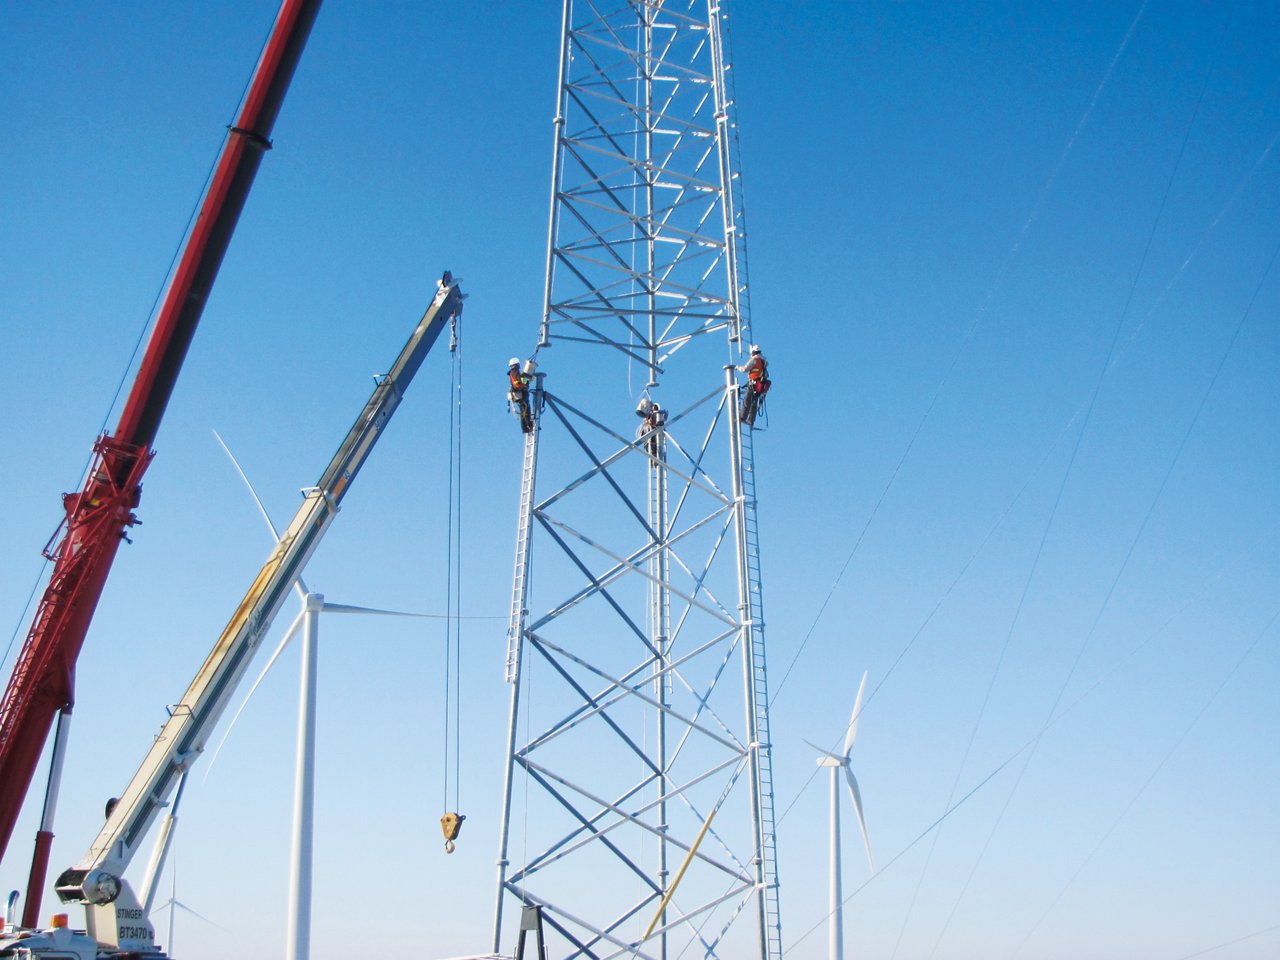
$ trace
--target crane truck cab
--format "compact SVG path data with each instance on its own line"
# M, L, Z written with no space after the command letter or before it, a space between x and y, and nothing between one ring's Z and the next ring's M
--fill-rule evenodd
M55 916L53 925L49 930L36 931L7 926L0 932L0 958L7 960L99 960L99 948L95 940L82 931L73 931L66 926L67 916L63 914ZM152 956L159 957L163 955L157 953Z

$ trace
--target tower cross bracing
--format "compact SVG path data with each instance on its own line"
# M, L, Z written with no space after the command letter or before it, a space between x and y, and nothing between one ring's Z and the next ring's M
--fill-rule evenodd
M538 365L531 393L536 428L525 436L506 671L511 694L493 948L513 939L517 906L538 905L556 957L781 957L760 560L751 429L739 422L738 373L751 333L745 262L746 247L725 14L718 2L566 2L564 9L544 305L534 351Z

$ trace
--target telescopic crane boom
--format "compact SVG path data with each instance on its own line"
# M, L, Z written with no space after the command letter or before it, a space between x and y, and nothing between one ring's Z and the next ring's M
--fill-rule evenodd
M305 489L303 502L179 702L169 709L169 717L81 862L60 876L54 886L62 902L86 904L87 936L57 929L12 940L32 957L147 958L163 958L154 941L154 930L124 874L148 829L188 769L196 761L284 601L337 514L344 497L400 403L403 394L444 327L460 314L463 296L447 271L433 300L387 375L379 377L374 391L315 487ZM0 956L5 956L6 941L0 938Z
M0 858L6 850L55 716L68 716L74 700L74 667L119 545L130 527L140 522L134 512L140 500L142 476L155 453L151 448L177 377L269 139L277 115L322 0L284 0L235 124L230 128L196 220L162 304L137 375L114 433L104 434L95 442L93 461L80 492L63 496L65 517L44 551L54 568L0 704ZM23 923L33 926L51 840L52 799L48 801L38 840Z

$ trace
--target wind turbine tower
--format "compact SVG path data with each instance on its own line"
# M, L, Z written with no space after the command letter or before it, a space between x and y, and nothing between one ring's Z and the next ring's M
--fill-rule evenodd
M830 871L829 928L829 955L832 960L843 960L843 900L841 876L840 809L840 773L843 773L862 837L870 870L874 874L875 868L864 817L860 791L851 767L851 755L857 732L867 676L865 672L860 683L851 717L846 731L842 753L835 754L809 743L822 754L817 760L819 767L829 768L830 774L830 841L829 864Z
M522 906L540 906L552 955L571 957L782 957L753 433L739 418L738 370L753 343L727 14L717 0L586 3L566 0L563 13L544 303L530 330L532 431L513 421L511 443L524 442L506 671L511 701L492 949L509 954Z

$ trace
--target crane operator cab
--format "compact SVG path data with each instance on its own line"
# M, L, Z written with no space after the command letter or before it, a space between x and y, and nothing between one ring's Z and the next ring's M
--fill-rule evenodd
M7 923L0 932L0 958L7 960L97 960L99 953L97 942L83 932L69 929L67 914L56 914L52 919L50 929L37 931L21 929ZM160 958L165 956L159 952L145 956Z

